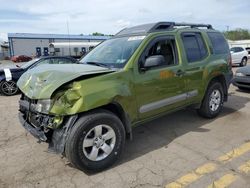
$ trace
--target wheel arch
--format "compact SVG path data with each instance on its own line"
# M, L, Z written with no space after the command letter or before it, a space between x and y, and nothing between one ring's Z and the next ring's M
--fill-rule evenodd
M132 131L131 122L129 116L124 110L123 108L119 103L115 102L111 102L111 103L98 107L97 109L102 109L107 110L111 112L117 116L121 121L125 129L127 138L133 139L132 138Z
M64 128L59 129L55 129L53 135L51 135L51 143L49 146L49 150L60 154L65 155L65 145L69 135L77 120L82 116L93 113L96 111L105 110L114 114L120 119L124 127L126 135L126 137L132 140L132 129L129 116L125 112L120 104L116 102L112 102L107 104L91 110L89 111L82 112L78 114L72 115L68 117L67 117Z
M226 82L227 83L225 76L223 74L219 74L213 77L207 82L206 91L206 93L208 89L211 84L212 83L217 82L221 83L222 87L223 87L224 95L224 101L227 101L228 99L228 90Z

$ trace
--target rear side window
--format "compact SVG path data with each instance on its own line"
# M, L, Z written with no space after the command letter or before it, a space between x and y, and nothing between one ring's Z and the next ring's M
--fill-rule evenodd
M225 54L229 53L229 47L227 42L223 35L220 33L212 32L208 32L208 37L209 37L212 44L213 52L215 54Z
M200 33L184 33L183 32L182 37L183 42L187 57L189 63L190 63L202 60L204 58L207 56L207 49L205 45L204 41Z

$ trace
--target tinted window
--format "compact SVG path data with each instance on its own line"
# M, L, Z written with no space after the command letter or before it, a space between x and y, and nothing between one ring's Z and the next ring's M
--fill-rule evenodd
M234 47L230 49L230 51L235 52L237 52L237 48L235 47Z
M203 59L207 54L207 50L203 39L200 33L184 33L183 35L182 33L182 38L186 53L188 61L189 62L195 62Z
M229 50L232 51L236 53L238 52L242 52L244 49L240 47L234 47Z
M215 54L224 54L229 53L229 52L228 48L229 50L228 44L224 37L221 33L211 32L209 32L207 33L209 38L210 38L212 45L214 55Z
M238 52L241 52L245 50L241 47L238 47Z

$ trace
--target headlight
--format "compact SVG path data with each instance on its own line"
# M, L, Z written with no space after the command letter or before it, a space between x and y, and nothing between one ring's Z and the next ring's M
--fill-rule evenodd
M42 99L44 100L39 100L38 99L37 104L34 105L34 110L41 113L48 114L50 110L51 106L51 100L49 99Z
M235 75L239 77L246 76L242 73L238 72L237 71Z

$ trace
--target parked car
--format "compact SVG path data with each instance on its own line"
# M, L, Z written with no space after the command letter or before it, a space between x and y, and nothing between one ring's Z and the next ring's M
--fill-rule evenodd
M79 63L76 59L69 57L58 57L54 56L56 57L43 57L34 59L22 65L23 66L15 65L18 67L9 69L4 69L0 70L0 93L2 93L4 95L9 96L14 95L18 93L18 88L16 84L17 81L23 73L32 68L38 65L47 64L64 64Z
M32 60L32 58L28 56L24 55L17 55L19 56L15 56L11 57L11 61L16 62L27 62L31 60Z
M245 66L247 65L248 57L248 51L241 47L234 47L230 49L231 54L232 58L232 64L235 65Z
M24 73L17 83L21 91L19 120L24 128L41 141L48 142L50 151L66 156L73 165L81 170L100 171L112 165L120 156L124 147L126 135L132 139L132 127L168 113L191 106L195 108L201 116L208 118L215 118L221 111L224 103L228 97L228 88L232 78L231 59L229 48L223 34L213 29L211 25L197 24L189 24L169 22L162 22L158 23L142 25L122 30L111 39L104 41L80 60L84 64L66 65L41 65Z
M248 48L244 48L248 51L248 59L250 59L250 47L246 47Z
M232 82L235 86L242 90L249 89L250 89L250 65L247 66L243 67L242 67L236 70L236 72L234 78Z

